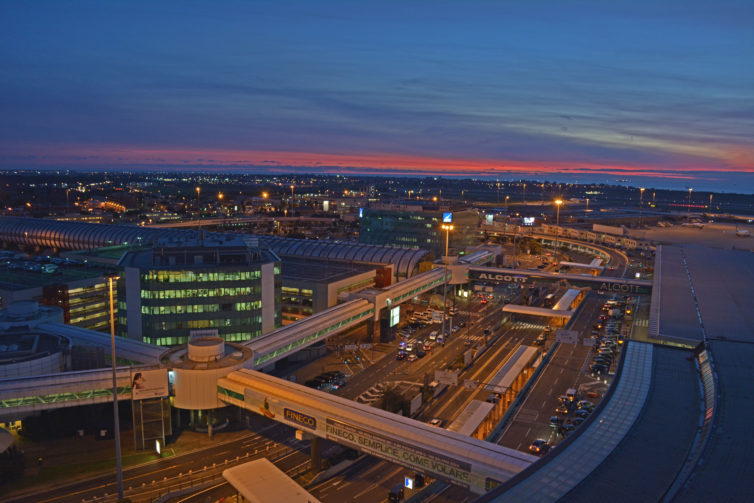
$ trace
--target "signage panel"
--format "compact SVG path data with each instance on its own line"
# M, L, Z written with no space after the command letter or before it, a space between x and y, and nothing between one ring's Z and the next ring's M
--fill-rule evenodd
M400 320L400 306L396 306L396 307L391 308L390 313L389 327L393 327L399 324Z
M418 471L432 474L435 478L482 493L484 489L484 481L471 474L471 464L455 460L449 457L434 453L425 449L394 440L357 428L352 425L329 418L327 418L326 427L326 438L355 448Z
M314 417L292 409L284 408L284 418L287 420L310 429L315 430L317 429L317 421Z
M453 216L452 212L443 212L442 221L444 223L452 223L453 221Z
M168 377L168 369L158 369L156 370L147 370L135 372L131 375L132 391L132 400L139 400L169 396Z

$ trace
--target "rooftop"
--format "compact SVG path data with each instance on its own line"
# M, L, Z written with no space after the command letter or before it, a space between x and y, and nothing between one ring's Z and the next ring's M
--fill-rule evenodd
M345 262L291 258L286 258L282 266L282 275L284 280L305 281L313 282L330 283L340 281L359 274L375 270L370 266Z

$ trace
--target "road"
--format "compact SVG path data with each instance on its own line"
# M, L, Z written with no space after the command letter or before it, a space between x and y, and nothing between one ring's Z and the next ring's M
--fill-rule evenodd
M308 462L308 443L295 441L294 430L283 425L267 422L257 432L249 434L234 442L221 444L176 457L166 458L152 463L123 470L125 495L131 497L134 502L150 501L155 497L183 486L196 484L200 480L209 480L221 476L222 469L257 458L266 457L272 460L299 464ZM5 500L5 503L19 503L33 501L37 503L81 503L117 493L114 474L108 474L44 490L31 495Z

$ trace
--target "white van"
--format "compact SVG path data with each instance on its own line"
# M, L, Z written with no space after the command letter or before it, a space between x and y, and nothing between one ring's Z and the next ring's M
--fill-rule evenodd
M438 331L433 331L428 335L429 340L434 341L436 340L438 335Z

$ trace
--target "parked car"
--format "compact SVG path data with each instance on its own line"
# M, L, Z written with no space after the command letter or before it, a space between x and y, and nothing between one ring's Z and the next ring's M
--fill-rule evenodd
M594 409L594 403L590 401L584 400L582 400L577 403L577 408L579 409L586 410L590 412Z
M603 374L608 372L608 368L607 366L603 364L598 364L596 363L590 366L590 368L591 372L595 374Z

